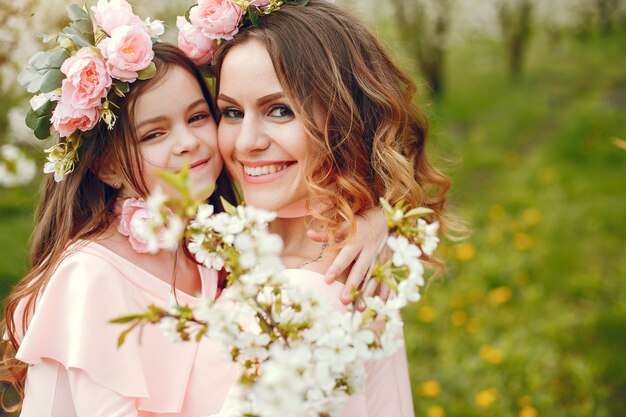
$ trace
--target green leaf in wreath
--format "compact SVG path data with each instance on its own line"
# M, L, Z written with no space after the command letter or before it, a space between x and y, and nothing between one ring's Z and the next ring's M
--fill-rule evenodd
M50 135L50 125L51 127L50 119L52 114L52 110L54 105L52 101L48 101L36 110L30 110L26 117L26 125L34 131L35 136L39 139L47 139Z
M50 34L38 33L37 36L41 37L43 42L46 43L48 43L52 41L56 41L59 35L58 33L52 34Z
M304 6L308 4L309 2L309 0L289 0L285 3L299 6Z
M261 20L258 14L254 12L254 11L250 9L248 15L249 15L250 23L254 26L260 26L261 24Z
M138 79L141 80L146 80L152 78L156 73L156 66L154 62L151 62L149 66L145 69L138 72Z
M89 47L95 44L93 33L87 31L83 31L80 26L83 26L82 21L80 25L74 24L71 26L64 29L63 34L73 41L77 46L81 47Z
M23 86L31 93L44 92L49 92L61 87L61 83L65 75L60 70L61 64L70 56L65 49L59 47L48 51L41 51L35 54L29 61L27 66L18 76L18 82Z
M66 7L66 10L69 17L72 21L85 20L89 20L89 16L87 11L81 7L75 4L71 4Z

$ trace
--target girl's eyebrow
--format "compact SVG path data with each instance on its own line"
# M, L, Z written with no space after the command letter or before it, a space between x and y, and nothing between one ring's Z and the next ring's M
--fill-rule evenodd
M262 97L257 100L257 105L260 106L277 99L285 97L284 96L283 92L276 92L278 93L273 93ZM220 93L217 100L222 100L232 104L238 104L237 100L228 96L224 94Z
M161 121L167 118L164 116L158 116L152 118L146 119L136 125L136 129L138 130L142 128L143 126Z
M159 116L147 119L146 119L142 121L136 125L136 129L139 129L144 126L153 123L159 122L163 120L167 119L167 116ZM205 104L207 103L205 99L204 98L200 98L192 103L187 107L187 109L191 109L201 104Z

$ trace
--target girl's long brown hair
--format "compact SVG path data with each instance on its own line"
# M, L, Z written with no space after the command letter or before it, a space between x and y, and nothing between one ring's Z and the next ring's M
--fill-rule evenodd
M42 292L49 279L71 244L78 241L93 239L107 230L113 219L113 207L119 191L102 182L97 176L99 166L104 162L127 168L123 170L124 179L144 198L148 192L140 173L141 157L133 117L136 100L142 93L158 86L172 67L181 67L196 78L213 113L212 101L202 75L194 64L177 48L171 44L157 43L154 48L157 73L152 79L132 83L130 91L119 104L118 119L112 131L100 123L89 138L85 138L79 150L79 160L74 171L61 182L56 183L50 175L44 181L35 217L34 231L32 235L31 268L27 275L12 289L5 302L4 313L7 340L2 340L4 360L0 366L0 381L11 382L22 396L27 365L15 359L15 353L19 346L19 340L26 330L30 316L34 310L38 294ZM220 175L217 190L232 199L227 177ZM16 320L16 310L21 300L26 300L23 316ZM17 328L18 321L22 323L21 328ZM211 201L215 206L220 204L216 201Z
M402 199L413 206L424 206L435 210L431 220L439 220L444 229L448 224L445 206L450 180L427 160L426 149L428 125L425 115L414 105L416 88L411 79L395 65L373 34L353 16L327 1L311 0L306 7L283 5L280 10L263 17L261 26L243 29L232 41L224 42L217 51L215 56L218 89L222 62L230 49L247 41L256 40L266 47L282 86L313 140L308 163L307 182L312 199L329 202L333 208L320 217L328 222L331 233L345 220L352 225L352 236L355 230L355 215L378 205L378 198L382 196L394 203ZM324 124L320 129L313 116L322 109Z

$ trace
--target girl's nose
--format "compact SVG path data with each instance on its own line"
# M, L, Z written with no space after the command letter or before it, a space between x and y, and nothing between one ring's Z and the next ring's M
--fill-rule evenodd
M196 149L199 145L200 141L196 134L188 127L186 126L181 128L176 132L176 142L173 148L173 152L178 155L187 153L192 151Z

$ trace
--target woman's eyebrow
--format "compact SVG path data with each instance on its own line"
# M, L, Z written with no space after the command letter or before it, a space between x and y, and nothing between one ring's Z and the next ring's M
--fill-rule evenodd
M275 93L269 94L260 98L256 101L258 106L261 106L276 99L285 97L283 92L277 92ZM232 104L238 104L237 100L224 94L220 93L217 100L222 100Z

